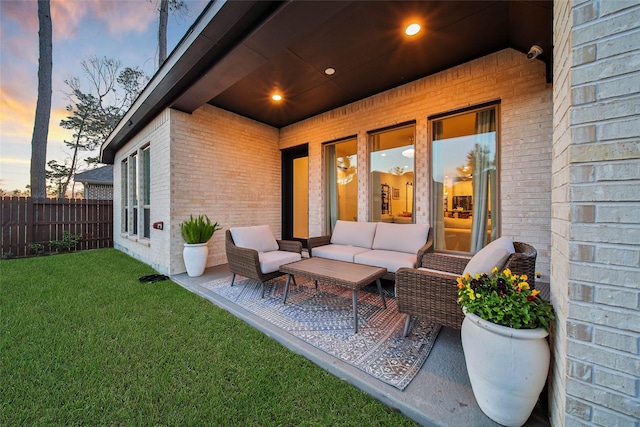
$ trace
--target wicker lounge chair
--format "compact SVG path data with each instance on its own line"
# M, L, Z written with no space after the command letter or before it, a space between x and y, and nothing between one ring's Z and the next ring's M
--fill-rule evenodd
M397 271L395 287L398 307L399 312L408 314L403 335L408 335L411 317L416 317L460 330L464 316L463 312L457 302L457 290L456 278L462 274L471 257L466 257L440 253L428 252L422 256L421 267L429 270L402 268ZM515 274L527 274L531 287L535 286L535 266L537 251L530 245L519 242L514 242L515 253L509 256L503 268L508 268Z
M262 284L262 297L264 297L265 286L265 282L278 276L285 275L279 269L279 265L290 262L293 262L301 259L302 245L299 241L276 240L278 249L274 251L260 252L255 249L237 246L234 242L231 231L226 229L226 242L225 240L226 253L230 270L233 274L231 286L233 286L237 274L257 280ZM278 252L280 251L288 252L298 254L298 257L289 258L286 262L279 264L271 262L265 269L264 254L271 252Z

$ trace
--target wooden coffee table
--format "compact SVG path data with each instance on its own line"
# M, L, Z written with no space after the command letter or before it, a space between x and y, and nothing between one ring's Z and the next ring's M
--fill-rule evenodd
M383 303L384 308L386 309L386 303L380 282L380 278L384 276L387 272L386 268L365 265L316 257L312 257L300 261L282 265L280 271L287 274L283 303L285 304L292 275L306 277L314 280L317 288L318 281L320 281L351 289L352 293L354 320L354 332L358 333L357 291L363 287L375 281Z

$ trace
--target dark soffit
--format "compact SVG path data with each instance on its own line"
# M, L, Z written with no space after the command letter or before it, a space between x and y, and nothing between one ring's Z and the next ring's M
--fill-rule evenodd
M547 63L547 79L551 82L553 1L399 1L293 2L282 5L259 26L216 63L172 104L175 109L191 112L206 103L279 128L509 47L526 53L536 43L545 50L538 59ZM415 39L409 39L401 32L410 19L421 21L424 30ZM276 89L283 94L285 100L278 104L271 101L270 96ZM332 77L323 72L328 66L337 70Z

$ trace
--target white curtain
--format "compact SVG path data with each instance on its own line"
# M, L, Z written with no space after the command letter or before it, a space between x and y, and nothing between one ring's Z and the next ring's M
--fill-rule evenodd
M338 193L337 168L335 150L335 145L330 145L325 147L325 151L327 162L326 166L327 192L326 194L327 200L328 211L326 228L329 234L331 234L338 219Z
M445 243L444 226L444 205L443 201L444 195L443 185L444 179L444 172L443 155L442 150L445 143L437 141L443 137L442 122L435 122L433 126L432 160L433 174L433 192L434 214L434 227L435 235L434 237L435 249L442 250L446 249Z
M491 202L491 212L495 212L495 186L496 182L495 173L495 165L492 147L495 145L495 108L477 112L476 121L476 127L475 144L472 169L473 173L473 214L471 244L471 252L475 253L482 249L488 242L488 233L489 207ZM495 227L496 221L492 221L492 228ZM495 231L492 229L492 237L495 237Z

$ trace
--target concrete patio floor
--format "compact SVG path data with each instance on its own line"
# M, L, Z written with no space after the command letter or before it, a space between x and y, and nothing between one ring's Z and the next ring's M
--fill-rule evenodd
M395 408L409 418L424 426L500 426L485 415L477 405L468 379L460 337L461 331L443 326L427 359L418 374L403 392L368 375L356 368L319 350L255 316L237 305L226 300L201 285L212 280L231 276L227 264L206 269L204 275L197 277L189 277L186 273L171 276L172 280L194 293L199 295L254 327L293 351L303 356L327 371L365 392L389 407ZM538 404L525 427L546 427L550 425L546 411Z

